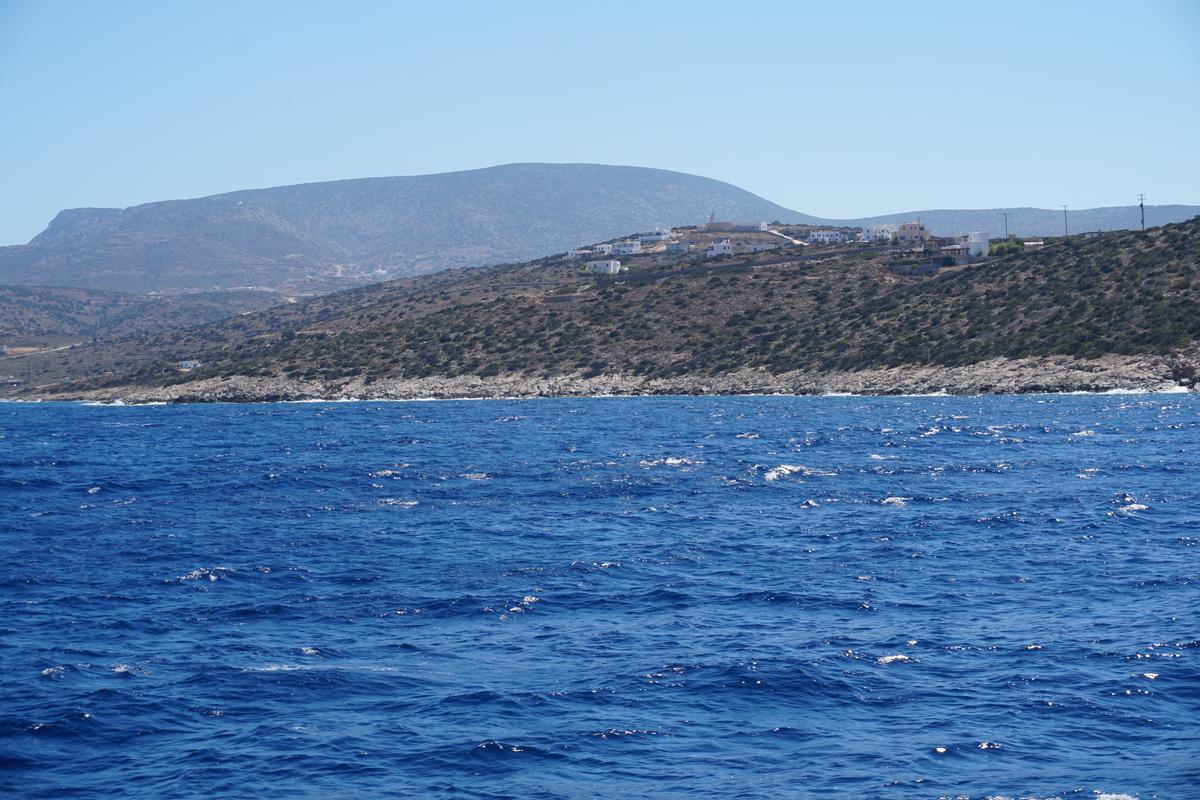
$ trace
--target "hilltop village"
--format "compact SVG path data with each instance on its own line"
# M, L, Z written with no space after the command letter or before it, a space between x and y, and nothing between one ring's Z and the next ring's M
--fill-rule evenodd
M940 267L970 264L988 255L990 244L987 231L977 231L954 236L933 236L922 221L874 225L863 228L827 228L762 222L731 223L714 221L711 217L705 225L655 230L624 239L596 244L567 252L564 258L585 260L588 271L612 275L628 269L620 257L660 254L708 259L750 255L786 246L813 247L844 244L867 244L885 248L892 257L892 267L913 273L929 272ZM1013 238L1009 240L1022 248L1041 246L1041 240Z

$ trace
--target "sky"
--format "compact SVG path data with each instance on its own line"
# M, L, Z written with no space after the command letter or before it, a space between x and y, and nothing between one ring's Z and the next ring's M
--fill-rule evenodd
M822 217L851 218L929 209L1031 207L1082 209L1138 203L1200 205L1200 0L981 0L692 2L607 0L589 4L524 0L358 1L0 0L0 245L28 242L64 207L120 207L245 189L352 178L451 172L517 162L598 163L674 170L726 181L793 210Z

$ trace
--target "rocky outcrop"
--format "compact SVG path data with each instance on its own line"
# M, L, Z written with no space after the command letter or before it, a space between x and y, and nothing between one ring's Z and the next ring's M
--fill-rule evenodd
M683 375L652 379L627 374L584 378L578 375L532 379L521 375L436 377L408 380L372 380L360 378L328 382L244 377L215 378L163 387L135 389L84 390L52 399L84 399L138 403L271 402L317 400L387 400L681 395L739 395L762 394L803 395L842 394L871 395L916 395L939 394L970 395L1128 391L1194 391L1196 374L1163 357L1126 357L1109 355L1095 360L1079 360L1066 357L1012 360L1000 358L964 367L937 367L915 366L844 372L792 372L776 375L763 371L746 370L715 376Z

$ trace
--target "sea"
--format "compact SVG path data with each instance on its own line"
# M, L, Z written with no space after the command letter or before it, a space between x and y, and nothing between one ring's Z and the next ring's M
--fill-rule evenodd
M1200 396L1191 393L992 397L685 397L119 406L64 403L0 403L0 795L7 798L448 798L510 799L1006 798L1115 800L1200 797Z

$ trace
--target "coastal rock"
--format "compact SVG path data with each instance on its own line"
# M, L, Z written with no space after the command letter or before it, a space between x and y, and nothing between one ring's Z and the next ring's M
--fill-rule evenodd
M82 391L69 397L57 394L56 399L85 399L131 403L231 403L330 400L388 400L686 395L743 395L766 394L793 395L851 394L856 395L976 395L1126 391L1188 391L1193 381L1164 357L1128 357L1109 355L1091 361L1064 357L1036 359L995 359L963 367L910 366L876 370L817 372L795 371L778 375L751 369L717 375L681 375L650 379L632 375L526 377L515 373L490 377L468 376L372 380L364 377L326 382L270 377L240 377L214 378L156 388Z

